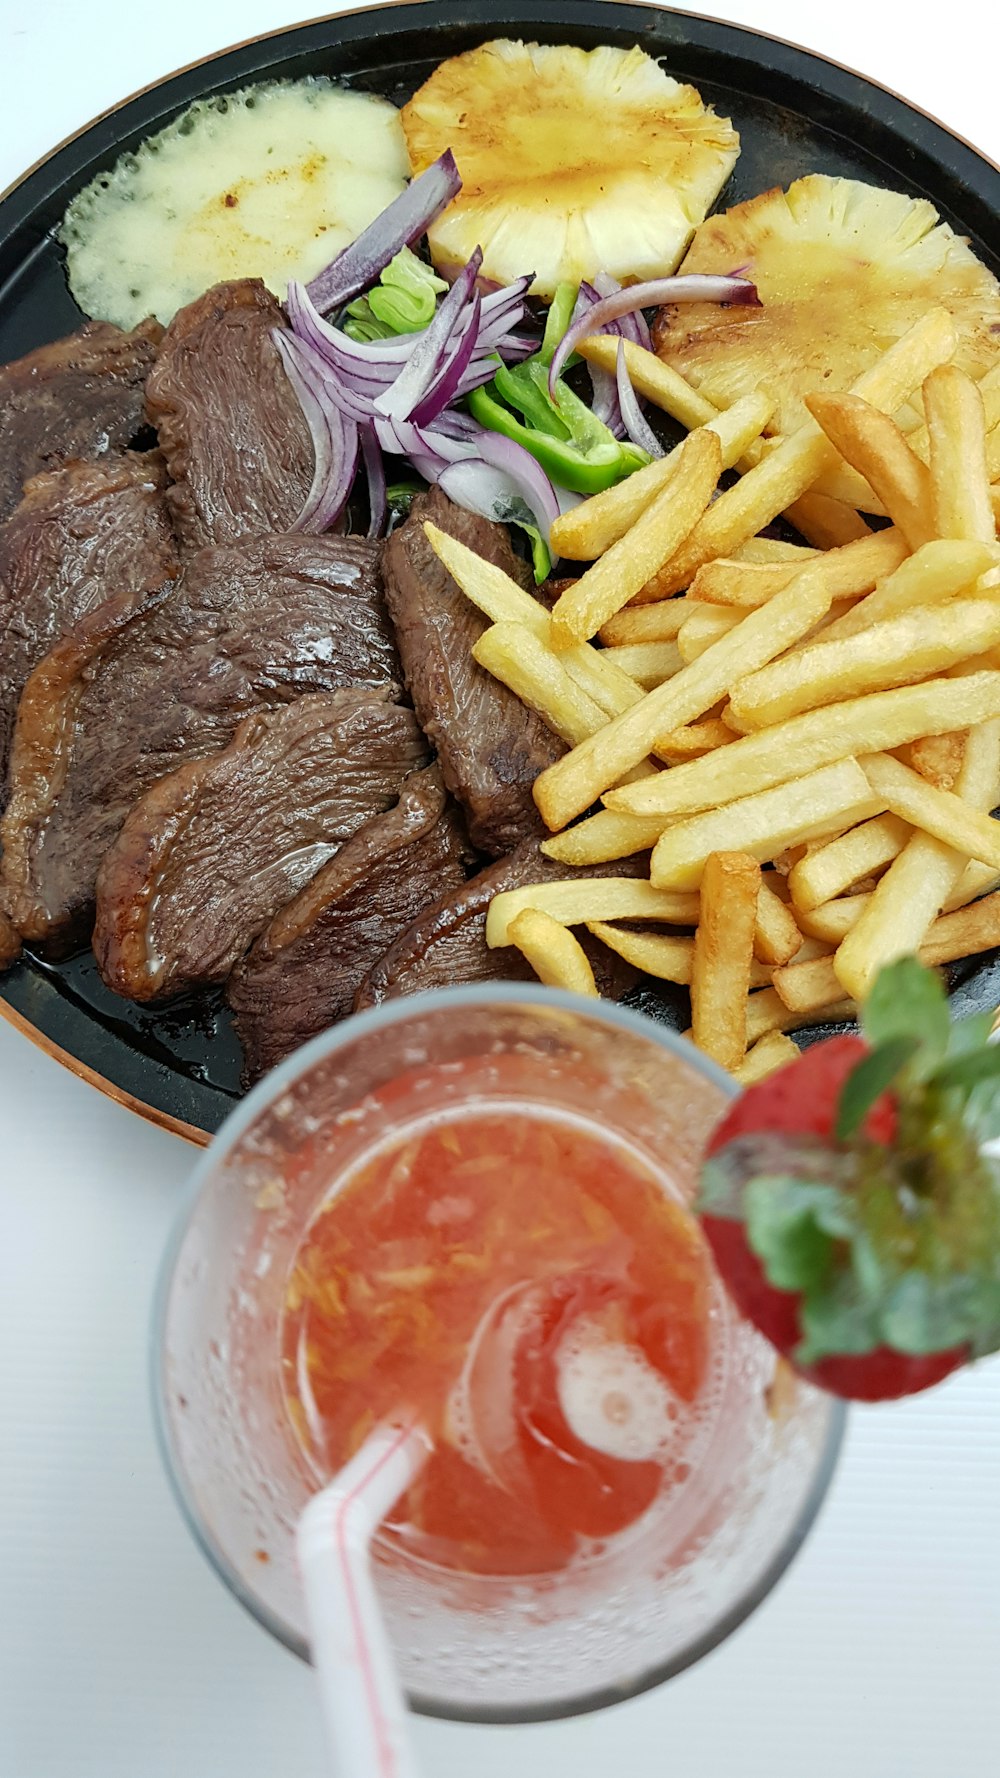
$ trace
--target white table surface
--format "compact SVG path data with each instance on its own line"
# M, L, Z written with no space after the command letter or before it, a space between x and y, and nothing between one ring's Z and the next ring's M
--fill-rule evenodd
M0 1024L0 1778L320 1778L326 1772L310 1673L241 1613L191 1544L168 1493L153 1443L146 1389L147 1319L156 1267L193 1155L185 1145L101 1098ZM718 1652L656 1694L574 1723L502 1731L419 1722L414 1731L427 1778L562 1778L724 1778L984 1778L1000 1769L995 1696L1000 1659L1000 1362L992 1362L903 1407L855 1412L833 1493L803 1554L763 1608ZM249 36L296 22L285 0L179 0L127 8L118 0L0 0L0 189L58 140L125 95L177 67ZM866 72L930 110L1000 161L995 61L980 0L952 0L938 17L899 5L847 0L823 8L785 0L715 0L715 13L816 48Z

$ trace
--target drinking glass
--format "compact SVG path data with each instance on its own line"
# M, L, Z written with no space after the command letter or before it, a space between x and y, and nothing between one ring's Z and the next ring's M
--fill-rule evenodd
M305 1502L322 1484L295 1437L281 1389L280 1322L288 1275L310 1219L364 1153L392 1134L393 1098L380 1092L412 1071L429 1070L425 1114L469 1104L464 1063L477 1057L475 1100L489 1107L491 1059L497 1059L497 1097L508 1100L502 1058L528 1057L526 1100L625 1140L647 1158L682 1202L691 1204L706 1140L736 1089L730 1078L683 1039L637 1012L532 985L466 986L397 1000L334 1027L286 1060L242 1101L201 1159L161 1276L154 1336L154 1395L164 1459L188 1525L221 1578L263 1626L296 1653L308 1658L303 1601L294 1558L294 1528ZM540 1721L606 1705L663 1681L711 1650L763 1600L806 1537L829 1483L844 1429L843 1406L794 1377L716 1285L712 1309L714 1362L698 1446L685 1479L602 1551L559 1573L527 1578L464 1576L375 1542L376 1579L412 1707L425 1713L468 1721Z

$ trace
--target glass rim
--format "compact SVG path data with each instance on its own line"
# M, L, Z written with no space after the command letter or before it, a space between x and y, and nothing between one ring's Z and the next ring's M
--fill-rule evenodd
M187 1528L213 1570L241 1606L289 1652L310 1663L309 1644L261 1600L231 1562L202 1519L176 1449L165 1384L166 1335L171 1289L183 1244L208 1179L269 1104L312 1067L356 1039L423 1014L475 1006L524 1005L560 1009L596 1023L626 1031L676 1055L732 1099L739 1091L731 1076L684 1037L636 1009L528 982L463 985L400 997L343 1020L303 1045L257 1083L232 1111L195 1164L161 1259L155 1291L149 1343L150 1383L156 1441L170 1488ZM712 1627L667 1661L650 1665L626 1683L591 1689L550 1704L458 1707L427 1694L407 1691L409 1705L417 1714L446 1721L497 1726L553 1721L594 1712L654 1689L712 1652L754 1612L773 1589L803 1545L828 1492L842 1446L847 1416L845 1402L830 1396L827 1431L809 1491L782 1544L763 1571Z

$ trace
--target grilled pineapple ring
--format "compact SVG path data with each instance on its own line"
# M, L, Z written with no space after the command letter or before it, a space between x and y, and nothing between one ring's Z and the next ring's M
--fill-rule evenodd
M534 268L534 293L551 296L559 282L589 279L603 271L623 280L670 275L736 162L740 141L728 120L716 117L692 87L677 83L640 49L555 47L500 40L442 62L401 113L414 175L451 147L463 180L463 190L428 231L432 258L441 270L454 272L479 244L484 250L483 275L504 284Z
M721 407L765 383L779 402L768 430L786 434L807 417L802 396L813 391L843 392L931 306L946 306L956 321L960 341L955 361L977 379L1000 358L1000 286L963 240L941 221L929 201L818 173L798 180L785 191L774 189L708 219L696 232L681 269L685 272L741 272L755 281L763 307L727 309L700 303L662 309L653 328L658 355L685 375L700 392Z

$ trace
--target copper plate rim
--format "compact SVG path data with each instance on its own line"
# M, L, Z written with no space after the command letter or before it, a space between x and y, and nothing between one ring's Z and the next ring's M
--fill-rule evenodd
M42 1052L84 1082L130 1112L197 1147L207 1147L212 1138L203 1130L149 1104L116 1085L79 1058L69 1054L8 1003L0 998L0 1017Z
M54 156L105 119L114 115L134 100L156 90L178 76L199 69L235 51L285 35L291 31L331 23L338 19L390 11L412 0L377 0L373 3L290 23L219 49L175 69L120 99L54 145L0 192L0 205ZM50 1058L130 1112L196 1146L206 1147L212 1138L201 1129L160 1110L115 1085L103 1075L53 1042L6 1002L0 999L0 1016ZM659 5L657 0L631 0L651 11L671 12L675 15L734 29L761 40L797 50L830 67L856 77L928 120L1000 174L1000 164L945 122L885 84L855 68L800 43L710 14Z

